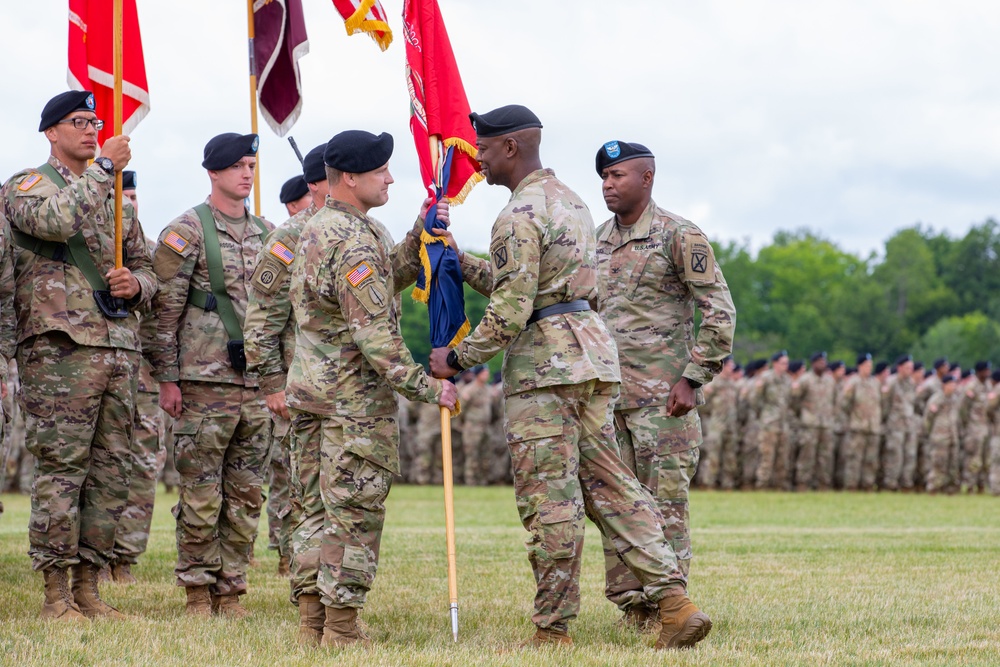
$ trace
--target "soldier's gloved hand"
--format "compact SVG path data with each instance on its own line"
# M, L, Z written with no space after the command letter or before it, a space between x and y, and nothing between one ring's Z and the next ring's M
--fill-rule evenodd
M130 300L139 294L141 287L138 281L127 267L123 267L119 269L113 269L106 274L106 278L112 295L114 297Z
M101 148L101 157L107 157L112 161L116 172L121 172L128 164L131 158L131 152L129 144L130 138L125 135L118 135L108 139Z
M160 382L160 388L159 403L160 407L172 417L176 419L180 417L182 410L182 397L181 392L177 383L171 382Z
M458 395L456 386L450 382L446 381L442 381L442 393L439 399L438 404L451 410L454 410L458 400Z
M672 386L668 397L667 408L667 413L669 417L679 417L683 416L692 410L696 404L696 392L688 383L687 379L683 377Z
M287 407L285 390L279 392L265 395L265 401L270 412L274 415L279 416L287 420L291 417Z

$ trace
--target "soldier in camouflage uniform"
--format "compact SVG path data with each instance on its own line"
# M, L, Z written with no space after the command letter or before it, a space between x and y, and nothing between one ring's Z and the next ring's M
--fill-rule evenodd
M10 452L14 443L12 428L14 393L10 379L9 366L14 354L16 339L16 324L14 308L14 297L15 287L13 254L9 224L2 214L0 217L0 397L0 453L0 493L4 493L9 469ZM3 512L3 505L0 501L0 516Z
M313 148L303 160L303 175L299 178L312 196L311 203L269 234L257 259L251 284L250 301L244 323L244 332L248 371L260 375L260 386L274 423L270 454L269 496L267 507L270 540L279 553L278 575L314 580L318 564L319 526L314 526L314 535L299 544L300 550L293 560L292 533L301 513L293 510L293 495L300 510L300 493L291 491L290 468L290 424L285 393L286 374L294 354L294 318L289 295L290 271L303 226L324 205L328 190L323 159L325 144Z
M724 361L721 373L704 389L706 403L711 403L710 424L707 438L713 442L708 449L709 455L702 459L698 467L706 468L705 479L707 488L713 488L717 485L724 490L732 490L736 484L738 456L738 400L737 366L730 356Z
M300 641L335 647L366 641L356 618L375 579L387 495L394 475L399 471L396 391L411 399L454 408L458 394L453 385L429 378L404 345L399 330L399 291L414 281L419 270L419 223L396 248L386 227L366 213L388 201L388 186L393 182L387 164L392 151L392 136L356 131L338 133L326 146L324 157L331 192L324 207L304 226L292 272L290 292L296 324L296 353L288 373L286 393L292 424L292 465L298 472L303 511L292 541L297 545L322 527L318 578L313 581L293 580L300 610ZM439 218L447 220L447 208L438 208Z
M270 422L256 375L246 371L244 359L240 359L242 319L247 308L251 277L265 236L274 226L249 214L243 201L252 189L258 136L229 133L212 138L205 147L203 166L208 172L213 190L205 203L182 213L161 232L153 263L162 288L156 300L157 330L148 352L160 387L160 404L175 420L175 462L181 478L179 502L174 508L178 553L175 571L178 586L186 588L188 615L204 617L216 613L238 618L249 614L238 600L248 589L245 575L263 501L261 486L270 435ZM218 254L222 267L213 279L208 254Z
M952 478L953 465L951 459L957 449L959 421L959 412L956 393L957 385L953 376L945 375L940 380L940 387L928 400L924 412L924 431L927 437L928 449L926 484L926 491L933 494L946 490L955 482Z
M1000 370L994 370L991 377L992 388L987 397L987 409L990 425L990 436L987 449L987 480L989 492L993 495L1000 495Z
M812 354L810 371L792 383L790 398L790 408L797 416L800 425L795 475L796 488L801 491L813 488L824 490L831 488L831 480L821 474L821 470L831 469L834 450L833 435L836 383L831 373L827 373L827 356L825 352Z
M926 405L932 396L941 390L943 378L949 375L950 365L946 358L939 358L932 363L933 373L927 376L917 387L914 407L920 421L920 427L917 458L914 477L916 482L925 482L928 471L929 453L929 443L925 429Z
M841 408L844 414L847 431L843 446L843 489L848 490L871 490L875 487L879 456L879 441L882 426L881 405L881 389L878 379L872 374L873 364L870 353L858 356L857 373L846 382L843 390Z
M697 390L721 371L723 360L731 353L736 315L730 292L705 235L696 225L657 206L651 197L656 165L652 153L642 145L616 141L605 144L597 153L596 162L606 204L615 215L596 230L601 302L600 313L617 344L622 377L621 391L614 414L618 442L623 460L652 494L666 522L665 537L669 540L683 574L688 575L691 556L688 492L701 454L702 432L698 412L693 408L701 400ZM656 616L656 607L643 597L642 586L616 554L613 544L605 537L606 596L624 612L626 621L644 625ZM694 332L694 311L701 313L701 325L696 339Z
M142 231L130 205L125 205L122 219L125 266L115 270L113 176L130 161L129 138L118 135L105 141L101 157L88 167L97 147L98 121L92 93L75 91L56 96L45 106L39 128L51 144L51 155L43 166L18 172L2 187L4 214L17 234L15 311L19 322L17 356L21 387L19 399L26 418L28 445L36 459L29 538L33 569L42 571L46 582L42 618L121 617L120 613L100 599L97 583L98 571L112 559L117 522L127 502L132 463L130 453L140 352L139 321L131 311L145 309L157 289ZM73 568L72 592L68 586L68 568Z
M882 387L884 402L885 443L882 459L882 488L889 490L898 490L904 483L904 463L908 452L914 452L916 434L913 428L915 386L912 379L914 363L911 356L905 355L897 360L895 373ZM912 486L912 478L908 486Z
M621 462L615 440L613 407L619 393L619 362L614 339L594 309L598 304L597 244L592 219L583 201L540 163L541 124L530 110L513 104L482 115L470 114L477 133L477 156L487 181L510 188L513 197L493 225L489 262L464 254L461 267L468 283L491 299L479 327L450 352L443 347L431 351L431 371L440 378L486 361L504 349L505 429L514 467L516 499L522 523L531 534L527 546L537 588L532 619L538 630L526 645L571 644L567 624L578 614L580 569L585 508L644 587L645 600L659 605L662 628L656 648L689 647L707 636L712 621L687 598L685 577L665 533L664 519L633 473ZM704 237L688 235L706 246L684 246L688 263L697 251L706 255L697 266L715 270ZM668 449L697 435L697 418L672 434ZM684 407L675 416L694 407L693 392L689 386ZM689 373L702 381L708 372L697 365Z
M738 404L738 415L741 436L739 457L741 470L740 488L745 491L754 488L756 473L759 462L760 423L756 416L758 411L757 399L759 395L757 388L767 367L767 359L757 359L747 364L745 375L740 385L737 396Z
M787 374L788 358L786 351L780 351L772 356L770 369L762 373L756 385L752 400L757 405L757 418L760 422L759 449L759 462L757 467L755 484L758 489L774 488L787 489L790 484L790 477L793 462L790 455L788 428L788 408L791 383Z
M960 404L962 446L961 451L961 486L969 492L975 492L985 487L985 457L987 453L989 435L988 396L990 389L988 383L991 371L990 361L978 361L974 368L974 374L963 388L963 393Z
M462 444L464 452L463 479L466 486L486 485L489 483L489 432L491 421L492 396L489 390L490 371L486 365L472 369L473 380L462 387L459 394L462 406Z

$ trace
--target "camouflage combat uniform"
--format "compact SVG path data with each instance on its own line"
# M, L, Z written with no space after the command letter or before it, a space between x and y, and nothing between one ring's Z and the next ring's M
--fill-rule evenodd
M859 488L870 490L875 487L879 458L879 441L882 427L881 406L881 387L877 377L862 378L859 374L848 379L843 390L842 408L847 429L842 447L843 469L843 489L848 490L855 490Z
M715 378L705 391L707 400L712 404L708 439L712 440L712 445L709 449L710 455L704 458L700 464L706 467L706 486L711 488L717 483L720 489L730 490L738 486L740 476L739 469L739 436L738 397L739 385L736 380L720 376Z
M293 580L293 600L304 594L319 594L327 607L362 608L376 574L386 500L394 474L399 473L396 390L411 400L438 402L442 384L428 377L406 349L399 331L399 290L414 281L419 267L417 238L411 234L396 248L386 227L348 204L327 197L325 206L303 228L291 279L290 295L296 322L296 352L287 377L287 400L292 416L292 446L302 497L302 514L292 538L296 555L302 544L321 536L319 572L316 581Z
M21 385L19 400L26 419L26 440L36 462L29 529L30 554L34 569L65 568L84 561L103 568L112 557L117 523L126 504L131 473L131 445L140 349L138 318L108 319L102 315L81 269L18 248L16 255L17 358ZM27 169L13 176L2 188L4 212L12 227L39 239L63 243L81 231L90 255L102 276L115 266L113 177L94 164L78 177L53 156L47 161L68 183L62 190L46 176ZM122 213L124 262L139 283L140 292L129 309L145 309L157 288L142 230L129 204Z
M489 484L489 433L491 418L492 397L488 385L480 384L477 380L463 386L460 394L462 407L462 444L464 456L463 474L464 484L470 486Z
M912 488L916 458L917 434L914 429L914 408L915 388L912 377L902 378L894 374L882 388L885 399L885 446L882 458L883 477L882 486L887 489Z
M0 409L0 450L3 454L0 458L0 493L4 493L9 473L9 465L10 455L15 444L12 426L14 397L13 387L10 381L9 364L14 355L16 339L16 321L14 307L15 280L14 275L14 260L10 229L6 219L0 214L0 381L7 387L8 395L3 400ZM4 511L0 502L0 515Z
M745 377L741 382L738 392L738 415L741 436L739 457L741 470L741 479L740 488L745 489L753 488L756 478L756 473L759 461L760 422L757 418L758 409L757 400L759 393L758 388L761 381L761 372L752 377Z
M975 376L971 376L968 383L964 388L960 404L960 409L962 429L961 434L961 485L972 491L985 487L985 459L987 452L989 435L988 402L989 387Z
M156 301L157 331L149 352L156 381L179 383L184 409L174 425L175 461L181 479L179 502L172 510L177 522L178 561L175 570L178 587L209 586L212 593L221 596L243 595L246 591L245 573L262 506L262 482L270 435L270 420L255 374L234 370L227 351L228 336L218 310L208 311L188 302L191 288L211 292L202 226L196 211L190 208L166 226L160 236L153 262L162 287ZM220 244L226 290L239 320L245 316L250 280L265 236L249 214L241 234L229 225L208 199Z
M952 458L957 450L959 414L957 399L958 395L957 391L950 396L945 394L943 390L938 390L927 402L924 413L924 430L928 442L927 458L926 491L933 493L944 490L956 481L952 478L953 465Z
M729 290L708 240L696 225L659 207L652 200L633 225L622 228L613 217L597 229L597 255L601 295L600 313L617 345L622 380L621 393L614 412L616 434L622 458L654 498L665 520L665 534L686 577L691 557L688 498L690 485L698 467L702 434L698 411L692 410L682 417L668 417L667 404L671 387L685 377L696 384L706 384L721 371L723 361L732 350L736 313ZM605 539L606 596L622 609L645 602L642 598L642 586L618 557L612 544ZM694 333L694 317L696 309L702 316L697 339Z
M1000 393L995 385L993 389L988 395L987 409L990 423L990 435L987 452L987 480L989 492L993 495L1000 495Z
M787 373L777 373L771 368L762 373L755 387L753 399L758 409L757 418L760 423L759 446L759 461L755 477L756 488L776 488L785 489L789 487L793 463L788 431L788 411L791 383Z
M664 534L664 521L654 503L619 457L614 431L613 406L619 392L619 364L614 340L596 311L562 313L527 324L533 310L576 300L586 300L594 309L598 295L596 243L592 219L582 200L557 179L550 169L539 169L524 177L493 226L489 262L465 253L461 266L467 283L491 299L479 326L455 348L462 367L483 363L505 349L503 372L506 401L505 429L514 469L515 492L521 521L531 535L526 544L537 587L532 621L539 627L562 632L579 611L579 581L585 509L643 583L647 599L653 603L668 595L684 595L686 579Z
M925 428L926 406L932 396L942 389L942 383L940 377L935 373L921 383L917 389L914 403L919 425L917 458L914 467L914 480L916 484L926 483L929 459L929 442Z
M303 226L317 211L315 204L310 204L267 236L257 262L251 285L250 300L244 324L244 331L248 370L259 374L261 391L266 395L285 392L286 374L294 354L294 317L289 295L290 271ZM267 506L269 533L269 547L277 549L280 556L288 557L293 576L315 579L318 555L302 553L299 558L293 557L292 534L298 513L292 507L301 507L299 494L291 491L290 422L279 415L272 415L273 431L270 447L269 495Z
M832 488L834 465L834 440L833 436L836 382L828 371L820 375L810 371L793 383L791 389L791 408L798 416L800 426L795 475L795 483L798 488L817 488L823 490Z

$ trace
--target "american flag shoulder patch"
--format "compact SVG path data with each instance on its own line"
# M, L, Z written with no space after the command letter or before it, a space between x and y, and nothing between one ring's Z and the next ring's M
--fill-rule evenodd
M184 238L175 232L171 230L164 239L163 243L181 255L187 249L189 242Z
M373 274L373 271L368 262L362 262L347 274L347 280L353 287L357 287L362 282Z
M269 253L281 260L286 265L290 265L293 261L296 255L286 246L280 242L276 242L271 247Z
M24 192L29 190L41 181L41 175L37 173L32 173L18 186L18 190Z

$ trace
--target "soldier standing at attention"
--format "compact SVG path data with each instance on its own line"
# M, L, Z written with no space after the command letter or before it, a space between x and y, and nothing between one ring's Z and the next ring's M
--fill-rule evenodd
M699 462L699 471L704 465L705 471L705 484L707 488L713 488L717 485L724 490L731 490L735 486L738 450L738 414L737 397L738 389L736 364L730 355L724 360L721 373L705 388L706 402L711 402L712 406L709 418L708 438L713 443L707 450L711 453Z
M415 280L419 267L419 219L403 243L395 247L387 229L367 212L388 202L388 187L393 181L387 166L394 145L390 134L376 136L364 131L345 131L332 138L323 152L330 193L323 208L304 225L292 271L290 293L296 324L296 352L288 373L286 395L292 423L292 448L302 491L303 513L293 538L297 542L321 524L323 528L317 581L303 581L299 595L300 641L335 648L368 641L358 625L358 613L363 607L377 571L386 500L394 475L399 473L399 434L394 390L410 399L455 408L457 392L453 384L433 379L412 358L399 333L399 291ZM448 212L442 201L437 216L447 222Z
M961 485L969 493L980 491L985 487L985 458L988 446L989 433L988 402L989 387L988 383L992 369L990 361L980 361L975 364L974 374L963 389L960 412L962 428L961 475Z
M460 392L463 416L463 425L462 442L464 450L464 484L468 486L485 485L489 483L490 458L489 445L489 431L491 419L492 395L489 390L490 370L485 364L472 369L473 380L463 386Z
M292 534L301 516L301 499L297 484L290 480L290 459L291 453L290 420L285 391L287 373L295 352L294 330L295 322L290 296L290 273L303 227L324 205L329 190L323 161L324 143L307 152L303 162L303 175L298 177L311 197L311 202L268 235L258 256L251 283L250 300L244 324L245 346L248 370L259 375L260 387L273 421L272 441L270 445L269 495L267 507L269 533L279 552L278 575L292 577L292 600L295 604L302 589L298 582L309 580L314 584L318 566L322 524L313 525L311 530L299 529L299 542L293 545ZM310 515L323 512L318 491L310 496L320 504L310 510ZM318 471L311 471L307 477L318 482ZM298 465L318 465L318 460L309 462L299 460Z
M279 192L279 201L285 205L287 213L291 217L308 208L314 206L314 191L308 187L308 183L302 175L297 175L286 181L282 186ZM303 169L305 167L303 159Z
M696 405L704 400L697 391L719 373L732 350L736 313L728 287L706 236L695 224L657 206L652 197L656 166L652 152L643 145L612 140L598 150L595 160L606 205L614 215L597 229L597 256L601 296L600 313L617 345L622 382L613 417L621 458L636 475L641 484L651 490L666 523L666 534L682 571L687 577L691 558L688 491L697 469L702 443L702 429ZM625 614L627 621L642 625L657 619L657 606L644 598L642 585L618 557L611 542L605 538L606 594ZM696 310L702 317L697 339L693 330ZM709 485L715 484L714 470Z
M843 489L848 490L871 490L875 487L879 456L879 439L882 427L881 406L881 388L878 379L872 374L873 366L871 355L866 353L858 357L856 374L848 380L843 390L842 408L845 416L846 432L843 448Z
M491 300L478 327L454 349L436 348L430 355L431 371L438 377L449 377L504 351L505 430L513 462L517 503L523 526L531 533L527 546L537 588L532 619L538 630L524 645L572 644L567 625L577 616L585 508L644 586L645 600L659 606L662 628L656 648L690 647L707 636L712 622L686 596L686 578L666 537L663 517L631 471L620 460L614 434L613 407L619 393L620 372L614 340L595 309L598 305L598 274L594 225L584 202L540 163L541 122L529 109L513 104L481 115L469 114L477 134L477 155L487 182L510 188L513 196L493 225L489 262L464 254L461 265L467 282ZM675 397L669 409L694 408L693 392L688 385L684 402ZM714 268L709 247L687 250L705 255L698 266Z
M896 360L896 371L882 387L885 410L885 446L882 457L882 467L883 473L882 488L889 490L898 490L904 478L904 462L908 452L914 451L916 434L913 428L915 386L912 379L914 364L911 355L905 355Z
M756 489L778 488L788 490L793 462L791 458L788 433L788 409L790 388L791 384L787 374L789 360L786 352L782 350L771 356L771 368L761 374L754 391L760 425L759 442L759 461L756 473Z
M928 400L924 412L924 431L927 436L928 447L926 485L927 492L933 494L949 489L954 482L952 475L953 466L951 458L957 449L959 411L955 400L957 384L954 376L947 374L940 378L940 387Z
M205 145L203 163L211 182L211 194L205 202L184 212L161 232L153 263L162 288L155 303L158 320L156 336L150 351L155 377L160 383L160 406L177 420L174 427L176 465L181 478L179 502L176 507L178 560L175 570L178 585L186 589L188 615L205 616L215 613L240 618L249 613L238 600L247 591L246 572L262 506L262 479L270 434L270 422L256 375L247 372L242 329L256 259L272 224L250 214L244 203L252 189L258 136L229 133L216 136Z
M51 155L42 166L17 173L2 188L4 215L10 222L14 243L19 246L15 269L15 308L19 324L17 357L21 386L20 402L27 421L27 443L36 459L29 530L29 552L34 570L42 570L46 586L42 618L122 617L99 597L97 572L112 559L116 528L127 501L131 470L131 446L140 352L139 321L133 312L147 307L157 288L141 228L130 205L122 211L124 266L115 270L114 175L130 161L129 137L117 136L106 140L100 157L88 166L97 149L97 131L104 124L95 114L94 97L88 90L57 94L43 109L39 128L51 145ZM68 569L73 568L72 592L68 584Z
M796 490L803 491L811 489L828 490L831 486L830 481L822 478L821 469L831 469L834 451L833 435L836 383L832 375L827 372L827 352L817 352L810 357L810 371L793 382L791 389L791 409L797 414L800 426L795 478Z
M9 468L8 463L14 448L20 446L14 438L13 426L14 408L14 388L10 380L10 362L14 355L16 339L16 322L14 310L14 294L15 290L14 263L10 227L5 217L0 213L0 452L4 452L0 459L0 482L4 481ZM0 483L0 493L6 492L5 484ZM3 515L3 503L0 501L0 515Z

